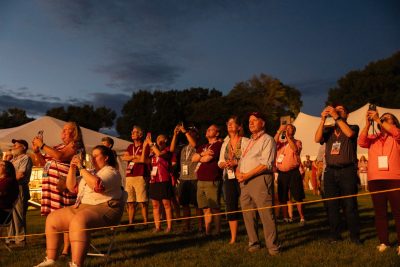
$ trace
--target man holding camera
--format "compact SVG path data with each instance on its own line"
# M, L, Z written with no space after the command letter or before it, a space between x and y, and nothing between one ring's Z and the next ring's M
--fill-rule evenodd
M357 174L357 139L360 128L356 125L350 125L347 123L348 111L346 107L342 105L335 105L333 106L328 106L321 112L321 121L315 135L315 141L322 144L326 143L325 151L326 163L327 164L324 177L324 190L326 198L335 198L343 196L357 194L358 187L357 186L358 181ZM360 239L360 231L358 209L356 197L329 200L327 203L328 221L329 220L332 242L341 241L340 226L341 219L340 216L340 209L342 203L350 235L351 241L357 245L361 244ZM335 122L334 126L326 126L325 122L328 116L332 117Z

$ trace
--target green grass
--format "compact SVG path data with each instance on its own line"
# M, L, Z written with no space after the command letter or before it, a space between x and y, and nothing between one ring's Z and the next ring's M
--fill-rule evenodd
M247 238L242 220L240 226L237 245L229 245L229 232L227 223L224 219L222 236L209 239L195 233L187 234L155 234L151 233L152 226L148 229L138 226L134 233L127 233L125 227L117 229L116 243L111 256L108 266L183 266L187 267L196 266L272 266L276 267L283 266L372 266L377 267L400 266L400 256L396 255L394 247L397 246L393 221L390 225L391 234L390 239L393 243L393 247L388 251L381 253L377 252L375 247L379 244L375 233L373 213L369 196L361 196L359 202L363 246L356 246L348 241L348 231L343 232L344 241L336 244L329 244L327 240L328 234L328 227L325 212L322 203L311 204L306 206L307 226L301 227L296 223L283 225L278 223L279 239L283 248L282 252L279 256L273 257L269 256L265 249L252 254L247 252ZM45 238L42 236L29 238L27 247L10 253L3 248L0 252L0 266L32 266L42 261L45 255ZM44 229L44 218L40 216L38 210L29 210L28 215L29 233L42 233ZM106 229L93 233L93 243L103 249L107 246ZM88 257L84 266L97 266L104 265L104 259ZM61 262L56 266L66 266L67 262ZM315 197L308 195L307 200L315 199ZM126 224L126 214L122 221ZM180 224L175 224L175 229L179 228ZM260 237L262 237L262 230L260 226Z

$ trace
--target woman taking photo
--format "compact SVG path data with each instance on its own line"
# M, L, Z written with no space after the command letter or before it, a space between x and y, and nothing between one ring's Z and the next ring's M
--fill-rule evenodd
M56 210L64 207L73 205L76 200L76 194L68 191L66 187L66 177L70 166L69 164L73 156L79 151L81 151L82 156L85 157L85 151L80 127L74 122L67 122L62 129L61 136L62 143L53 147L46 145L43 138L43 132L33 139L32 144L36 160L43 166L42 184L41 215L46 216ZM62 252L62 256L67 257L69 250L68 234L64 234L64 247Z
M155 226L154 232L160 232L161 230L160 220L161 216L161 205L164 207L167 221L167 227L164 232L169 233L172 229L172 217L171 198L174 197L170 172L171 160L172 154L166 144L167 141L166 136L162 135L157 136L156 143L151 142L151 137L149 133L144 143L144 151L147 146L150 146L151 151L150 155L151 165L151 175L149 187L149 197L151 200L153 208L153 214Z
M36 266L41 267L54 265L57 257L58 244L60 240L60 232L65 231L69 231L71 246L72 261L69 266L83 266L85 257L89 244L90 235L87 229L114 225L118 224L122 216L124 207L123 194L121 183L121 177L116 167L117 165L115 156L111 149L101 145L94 147L92 152L94 171L89 171L83 168L81 160L79 156L74 156L71 162L66 182L67 187L69 191L77 193L78 197L76 203L72 206L60 209L50 213L46 220L46 252L47 256L44 261ZM80 175L77 177L78 170Z
M369 110L366 115L366 125L360 134L358 142L361 147L368 148L368 189L371 192L400 188L400 127L398 119L392 113L385 113L379 118L378 111ZM398 242L400 242L400 191L396 190L371 195L375 212L375 224L380 244L377 248L379 252L385 251L389 246L388 215L388 202L390 203L391 209L395 222ZM367 135L371 126L371 122L375 122L381 132L373 135ZM400 245L397 249L397 254L400 255Z
M226 123L227 127L228 136L224 139L224 143L222 144L218 166L225 171L223 171L223 190L225 198L227 215L231 234L231 239L229 244L234 244L236 240L238 225L238 220L240 217L239 208L240 186L235 176L235 171L245 145L249 140L243 136L243 129L237 116L231 116ZM233 212L235 213L228 213Z

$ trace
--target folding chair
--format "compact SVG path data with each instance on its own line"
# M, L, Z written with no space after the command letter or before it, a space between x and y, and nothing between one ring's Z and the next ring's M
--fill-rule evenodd
M90 246L87 256L100 257L104 257L105 259L105 265L107 265L109 259L111 254L111 251L115 243L115 240L117 228L112 227L108 229L109 233L107 237L109 242L106 253L103 253L97 248L95 246L91 241ZM123 191L123 196L122 194L121 199L125 204L128 196L126 191ZM118 247L117 247L120 252L124 255L126 254ZM122 215L121 218L122 220Z
M4 230L5 229L6 234L4 235L5 237L8 233L8 230L12 222L12 219L13 209L10 209L8 212L8 214L3 222L0 222L0 236L3 236L2 233ZM5 238L3 244L8 251L11 252L12 252L11 248L7 245Z

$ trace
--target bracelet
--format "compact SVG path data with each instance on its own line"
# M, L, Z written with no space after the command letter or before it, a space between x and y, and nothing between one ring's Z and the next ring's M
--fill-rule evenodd
M43 149L45 145L45 144L44 142L40 148L42 151Z

